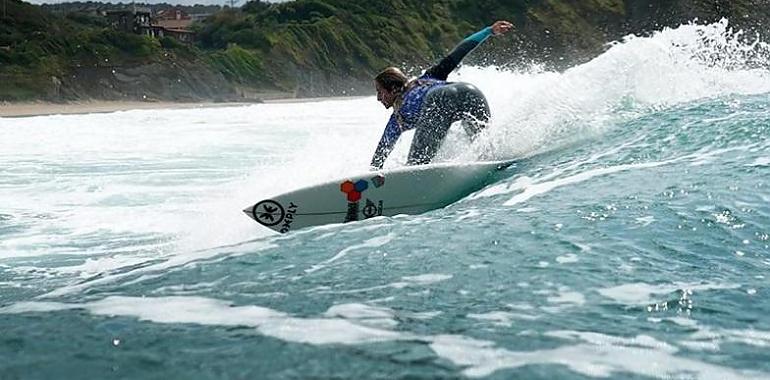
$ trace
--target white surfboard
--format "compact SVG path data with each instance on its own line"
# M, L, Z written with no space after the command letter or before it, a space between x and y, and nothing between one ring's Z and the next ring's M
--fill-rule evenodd
M468 163L443 163L403 167L390 170L375 171L318 184L282 194L261 201L243 210L250 217L262 225L281 233L285 233L306 227L357 221L379 216L392 216L400 214L418 214L443 207L456 201L485 185L495 174L512 165L514 161L491 161Z

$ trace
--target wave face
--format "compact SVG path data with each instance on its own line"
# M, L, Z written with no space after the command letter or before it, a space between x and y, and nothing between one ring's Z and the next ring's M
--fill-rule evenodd
M617 42L594 60L561 73L464 67L451 79L476 83L488 96L494 117L484 136L471 148L460 131L451 132L438 158L445 161L520 158L504 178L443 209L421 215L383 218L274 236L242 214L241 208L271 194L365 169L389 114L372 98L214 108L0 119L0 206L0 358L0 377L33 379L97 377L246 378L625 378L758 379L770 377L770 300L770 182L770 79L768 45L731 30L726 21L709 25L687 25ZM387 166L403 164L411 135L404 135Z

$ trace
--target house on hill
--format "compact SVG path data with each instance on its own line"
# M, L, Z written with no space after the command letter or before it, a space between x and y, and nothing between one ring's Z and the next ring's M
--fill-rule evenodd
M168 36L184 43L193 43L195 34L190 27L195 20L183 10L177 7L158 11L152 21L152 24L158 37Z
M184 43L190 43L194 42L195 36L195 32L187 28L189 24L172 23L167 21L177 21L175 20L169 20L152 25L153 36L158 38L165 37L170 37Z
M196 19L178 7L162 10L152 16L150 9L140 8L133 7L133 9L121 10L111 10L106 12L106 16L109 20L113 28L124 32L150 36L155 38L168 37L173 38L184 43L193 43L195 34L190 27Z
M193 18L182 9L178 7L172 7L174 8L164 9L157 12L154 18L156 20L190 20Z
M106 11L106 16L114 29L128 33L152 36L151 15L150 9L134 7L133 9L119 10L112 10Z

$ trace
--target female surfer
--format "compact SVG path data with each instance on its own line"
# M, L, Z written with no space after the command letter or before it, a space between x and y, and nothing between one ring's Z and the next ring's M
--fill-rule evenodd
M492 35L501 35L512 29L513 25L507 21L499 21L467 37L445 57L419 77L409 80L402 71L395 67L388 67L374 78L378 99L387 109L393 107L393 112L372 158L371 166L376 169L381 169L403 131L416 129L407 160L408 165L427 164L434 158L452 123L460 120L472 141L478 132L485 127L490 115L489 106L482 92L471 84L462 82L447 82L447 77L458 65L466 55Z

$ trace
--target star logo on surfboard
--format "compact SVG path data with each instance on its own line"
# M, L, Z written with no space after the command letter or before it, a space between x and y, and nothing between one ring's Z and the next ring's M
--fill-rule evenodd
M275 226L283 221L285 214L285 210L282 205L275 201L271 200L264 200L254 205L252 210L253 218L259 223L265 226Z

